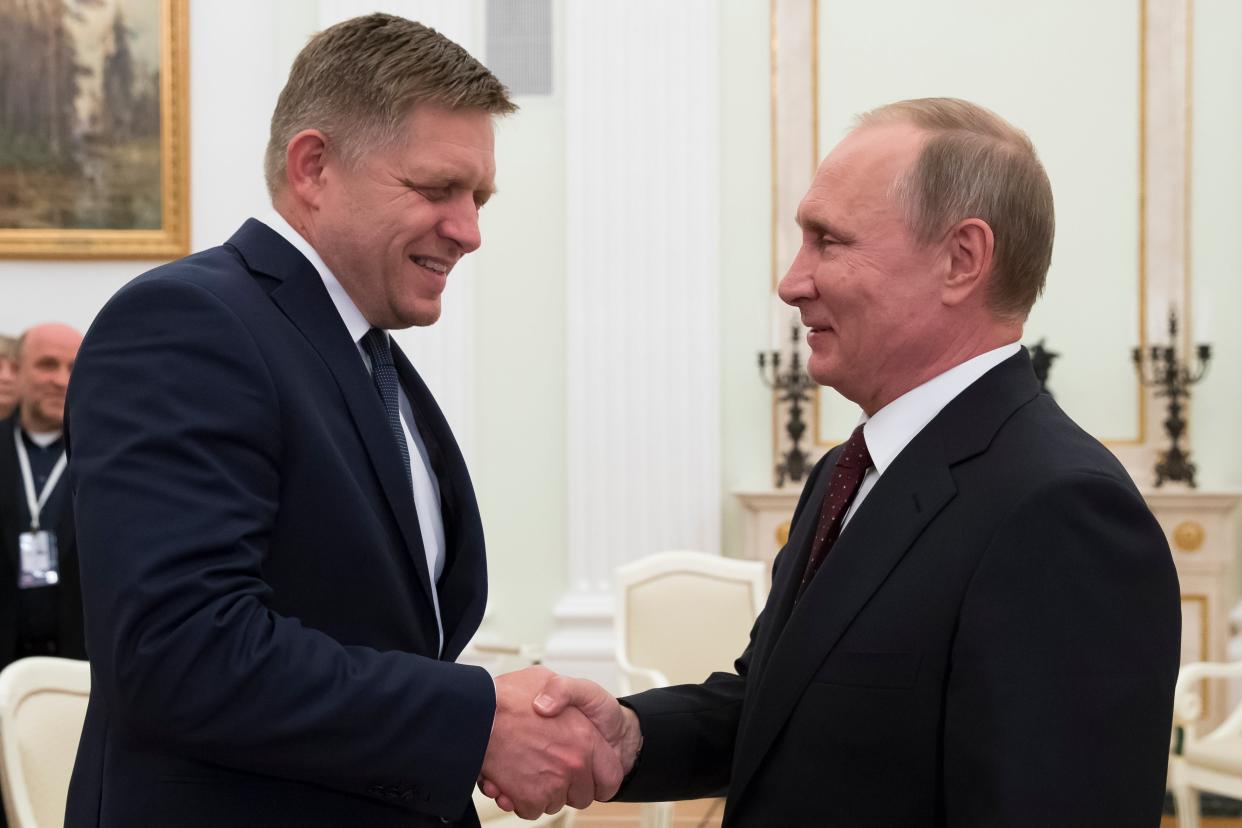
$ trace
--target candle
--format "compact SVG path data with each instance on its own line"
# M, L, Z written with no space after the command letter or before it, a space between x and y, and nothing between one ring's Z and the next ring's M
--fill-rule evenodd
M1200 290L1195 294L1193 308L1193 316L1190 320L1192 327L1188 329L1188 339L1191 344L1208 344L1212 342L1213 303L1208 291Z
M798 351L803 341L803 329L801 325L800 316L796 309L787 309L783 328L785 345L794 351Z

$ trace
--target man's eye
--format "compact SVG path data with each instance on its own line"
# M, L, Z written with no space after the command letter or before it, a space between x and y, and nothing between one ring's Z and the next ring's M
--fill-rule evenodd
M840 242L834 238L827 236L821 236L817 238L817 245L821 250L839 244Z
M430 201L441 201L447 199L451 194L450 188L446 187L416 187L415 189L425 198Z

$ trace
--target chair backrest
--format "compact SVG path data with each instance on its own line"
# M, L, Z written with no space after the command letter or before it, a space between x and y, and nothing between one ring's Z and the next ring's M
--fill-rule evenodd
M19 659L0 672L0 779L10 828L48 828L64 825L67 792L85 715L90 686L89 665L83 661L45 657Z
M728 671L745 648L750 631L765 599L766 581L762 562L737 560L694 551L672 551L650 555L616 569L616 652L623 694L661 685L700 682L714 671Z

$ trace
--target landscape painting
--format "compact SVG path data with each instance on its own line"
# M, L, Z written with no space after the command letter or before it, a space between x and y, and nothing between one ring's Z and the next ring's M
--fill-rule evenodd
M0 0L0 256L169 258L186 252L186 85L185 0Z

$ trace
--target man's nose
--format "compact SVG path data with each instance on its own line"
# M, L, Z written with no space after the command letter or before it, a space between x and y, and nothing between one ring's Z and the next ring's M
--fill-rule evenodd
M813 260L805 245L799 251L790 267L778 285L778 294L785 303L797 307L801 302L815 298L815 289L813 277L814 271Z
M466 195L453 200L448 212L442 220L440 226L440 234L458 244L464 254L472 252L481 246L481 235L479 224L478 208L474 203L472 195Z

